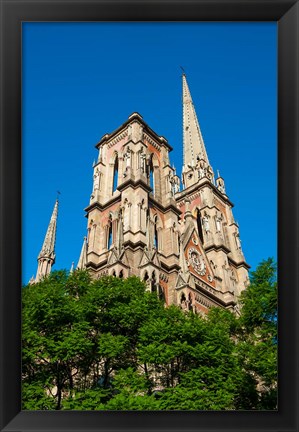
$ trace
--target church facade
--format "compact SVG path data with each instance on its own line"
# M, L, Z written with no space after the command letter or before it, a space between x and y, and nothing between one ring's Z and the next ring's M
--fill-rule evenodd
M126 278L134 274L145 281L148 290L155 292L165 301L166 305L175 304L185 309L205 313L213 306L234 310L238 310L238 297L248 284L248 266L243 255L238 226L234 219L232 211L233 205L226 193L224 179L215 175L209 161L204 142L185 74L183 74L183 158L182 179L178 177L168 155L172 149L167 140L153 131L139 113L134 113L114 132L104 135L96 146L99 153L93 168L93 188L86 211L87 221L87 234L84 240L77 268L85 268L96 278L106 275ZM55 261L55 240L58 205L56 201L44 243L38 259L37 281L49 273Z

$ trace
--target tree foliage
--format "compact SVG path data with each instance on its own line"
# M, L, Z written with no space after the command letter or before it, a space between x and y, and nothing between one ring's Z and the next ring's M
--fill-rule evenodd
M277 299L276 270L272 259L263 262L251 276L251 283L241 296L241 315L238 317L228 311L214 307L205 318L192 312L186 313L175 306L165 307L155 294L146 291L144 283L135 277L124 279L109 277L93 280L86 271L76 271L69 275L64 271L53 272L41 282L23 287L23 408L33 410L72 409L89 410L208 410L257 409L276 409L277 329Z
M277 404L277 317L277 272L276 265L272 258L262 262L251 275L251 282L248 288L243 292L241 297L242 313L239 320L241 328L239 339L239 351L241 359L248 376L252 378L259 389L257 402L253 408L260 409L274 409Z

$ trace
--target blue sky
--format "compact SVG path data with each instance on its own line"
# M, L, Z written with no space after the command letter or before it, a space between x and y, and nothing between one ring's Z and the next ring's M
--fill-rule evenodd
M154 131L166 137L174 150L169 156L180 174L182 165L182 87L180 66L184 66L211 165L224 177L228 196L235 205L233 212L239 225L244 255L253 270L262 259L277 255L277 28L275 23L206 23L23 23L22 92L22 246L23 262L22 279L25 284L36 273L37 256L41 248L57 194L57 189L61 192L59 210L56 247L56 263L53 269L70 268L72 261L77 263L86 229L85 208L88 204L92 188L92 163L97 157L95 145L104 134L112 131L125 122L132 112L138 111Z

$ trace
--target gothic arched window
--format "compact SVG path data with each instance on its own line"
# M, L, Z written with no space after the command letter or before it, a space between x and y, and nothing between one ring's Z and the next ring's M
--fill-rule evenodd
M186 309L186 304L187 306L185 294L183 292L180 297L180 305L183 310Z
M116 155L114 163L113 180L112 193L116 191L118 184L118 159L117 155Z
M123 270L121 270L119 274L119 278L123 278Z
M152 189L154 195L155 193L155 188L154 173L153 160L153 156L152 154L150 159L149 166L149 171L148 176L149 174L149 180L150 186Z
M200 212L201 211L197 210L197 222L198 234L200 239L203 245L203 243L204 243L202 227L202 224Z
M144 273L143 280L145 283L147 288L148 288L149 280L149 276L147 271Z
M155 270L152 274L151 287L151 291L156 293L157 292L156 285L156 279Z
M158 295L160 300L165 301L165 296L163 288L159 283L158 288Z
M113 235L112 228L112 215L110 214L108 221L108 232L107 245L107 249L111 249L110 248L112 244Z

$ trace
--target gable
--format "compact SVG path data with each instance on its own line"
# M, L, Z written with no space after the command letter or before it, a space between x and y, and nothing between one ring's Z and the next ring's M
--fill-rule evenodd
M118 256L118 252L114 247L109 253L108 259L107 262L107 266L111 266L117 263L121 263L122 264L126 267L129 267L129 262L125 251L122 252L120 256Z
M186 275L186 281L185 278L182 273L179 273L177 279L176 284L176 288L180 288L187 285L188 283L189 275Z
M153 255L151 257L147 250L144 250L139 266L140 267L142 267L149 264L152 264L157 267L160 268L160 261L158 257L157 251L154 251Z
M188 267L190 274L210 285L216 288L213 271L211 267L210 263L205 251L202 246L199 238L195 228L194 228L190 235L184 250L185 257L188 263Z

